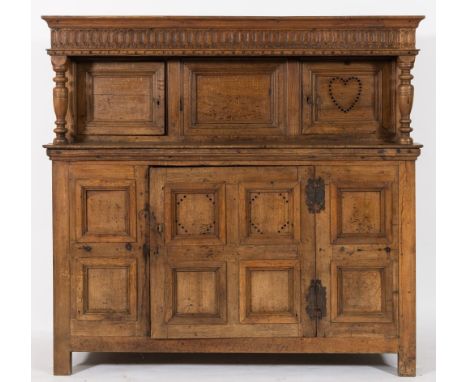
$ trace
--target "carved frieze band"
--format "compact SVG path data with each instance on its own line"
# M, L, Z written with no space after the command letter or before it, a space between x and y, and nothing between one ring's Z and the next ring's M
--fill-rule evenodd
M337 50L336 54L348 52L352 50L377 50L376 55L382 50L415 50L415 28L353 29L276 30L248 30L172 29L150 28L138 29L98 28L88 29L66 28L53 28L51 32L52 49L48 52L53 55L58 54L117 54L121 53L132 54L173 55L205 55L236 54L251 55L268 53L282 55L316 53L321 50Z

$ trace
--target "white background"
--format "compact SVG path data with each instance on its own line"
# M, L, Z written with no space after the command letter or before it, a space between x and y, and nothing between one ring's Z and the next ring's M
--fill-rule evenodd
M402 0L382 1L300 1L268 2L239 0L234 2L210 1L148 1L86 0L74 1L43 0L32 3L32 51L32 107L31 156L32 184L32 322L33 380L48 380L51 374L52 292L51 165L41 145L49 142L53 139L54 117L52 103L53 72L45 49L50 46L50 31L40 15L275 15L279 16L298 15L426 15L417 31L417 47L422 50L416 60L413 83L416 91L412 116L415 142L425 144L421 156L417 162L417 302L418 354L418 374L422 380L435 380L435 183L435 1L414 1ZM102 381L106 375L115 380L146 378L156 375L164 375L172 381L188 379L192 381L227 379L295 381L308 380L319 377L323 380L332 380L344 372L350 380L394 379L396 356L374 357L288 357L284 365L278 357L259 359L257 364L225 365L227 359L234 363L237 359L218 357L215 365L210 365L211 359L206 357L180 358L181 366L171 357L146 357L141 366L138 357L85 356L80 354L74 358L75 372L72 380ZM249 359L245 357L239 361L245 362ZM130 360L134 364L125 364Z

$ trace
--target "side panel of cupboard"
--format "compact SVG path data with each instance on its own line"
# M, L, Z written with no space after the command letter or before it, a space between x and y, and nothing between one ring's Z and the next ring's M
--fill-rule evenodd
M139 336L146 335L148 331L148 300L149 286L146 271L145 245L148 232L145 209L145 202L147 198L147 166L78 164L70 166L69 178L70 222L71 294L71 333L75 335L96 336Z

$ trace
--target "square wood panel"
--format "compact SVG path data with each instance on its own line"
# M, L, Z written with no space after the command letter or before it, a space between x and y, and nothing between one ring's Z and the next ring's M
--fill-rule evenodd
M299 184L295 182L276 182L268 183L239 183L239 225L241 241L244 243L272 244L291 243L300 240L300 193Z
M392 239L392 197L391 184L368 181L364 183L359 183L348 182L332 183L330 187L331 195L331 241L335 244L344 244L361 243L370 244L385 243L390 244Z
M168 306L166 321L172 324L191 324L224 323L226 319L226 264L223 262L178 262L175 264L170 265L170 286L168 290L170 306Z
M299 321L298 314L298 301L300 285L299 274L299 264L297 260L246 260L239 263L239 271L240 279L239 283L240 291L239 299L240 305L240 323L295 323Z
M132 258L79 258L75 260L76 309L76 315L79 320L137 320L137 315L136 303L137 295L137 260Z
M136 210L135 181L122 179L123 180L78 179L75 183L76 212L75 233L77 242L136 242Z
M331 261L331 322L392 322L392 300L393 296L392 283L392 263L379 260L360 260L338 261Z
M377 135L381 134L383 129L390 130L395 128L391 126L392 117L388 110L383 110L383 104L390 105L389 109L394 108L389 83L391 72L391 65L380 62L361 62L357 61L345 63L336 62L318 63L303 63L303 134L334 134L349 135L373 133Z
M183 90L184 108L184 135L231 135L235 136L244 135L281 135L285 127L286 115L285 103L286 99L285 73L286 65L282 62L197 62L187 61L183 65L184 86Z
M117 63L94 62L78 64L78 98L77 102L78 114L78 133L85 135L159 135L164 133L165 88L164 69L164 63L134 62Z
M166 184L166 224L168 228L166 238L167 242L174 245L181 244L221 244L225 242L225 186L217 184L189 184L185 183L184 185L170 184Z

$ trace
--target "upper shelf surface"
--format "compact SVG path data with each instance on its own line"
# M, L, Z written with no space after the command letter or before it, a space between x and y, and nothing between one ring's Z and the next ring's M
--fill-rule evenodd
M43 16L50 28L63 27L121 27L125 26L137 28L160 27L193 28L207 27L226 28L236 27L286 29L296 29L316 27L391 27L416 28L424 16L290 16L286 17L228 16L133 16Z

